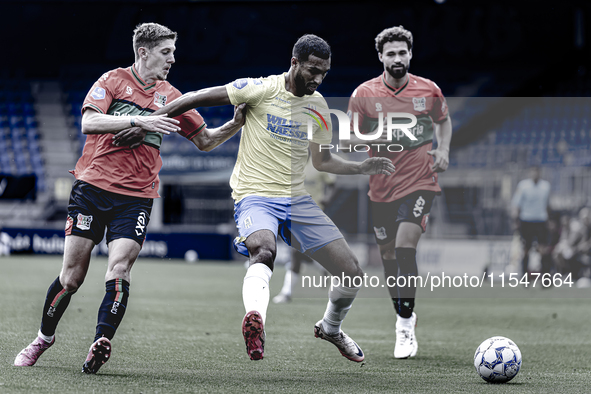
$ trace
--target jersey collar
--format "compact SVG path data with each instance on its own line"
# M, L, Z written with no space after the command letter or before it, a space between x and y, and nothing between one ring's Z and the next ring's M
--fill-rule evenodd
M405 83L404 84L404 85L397 89L388 84L385 77L385 70L381 78L384 85L396 95L397 95L403 91L408 85L410 80L410 77L408 73L406 74L407 78Z
M157 82L157 81L149 85L145 83L145 82L139 75L135 67L135 65L130 66L130 70L133 76L135 81L141 86L144 91L147 91L156 86Z

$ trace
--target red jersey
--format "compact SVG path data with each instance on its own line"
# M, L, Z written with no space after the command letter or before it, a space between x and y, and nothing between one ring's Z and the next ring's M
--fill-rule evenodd
M350 99L348 111L351 116L351 127L355 127L353 112L358 114L358 130L363 134L374 133L379 124L380 117L384 117L388 112L407 113L414 115L417 119L416 125L409 130L417 139L412 140L399 130L394 130L392 143L402 145L402 152L389 152L382 146L379 151L375 147L369 150L370 157L389 157L397 168L392 176L374 175L370 177L369 198L375 202L392 202L419 190L440 192L441 190L437 182L437 173L432 172L433 158L426 153L432 149L435 122L440 123L448 118L448 110L446 101L439 88L434 82L408 73L407 82L401 87L396 89L388 84L383 73L382 75L365 82L354 91Z
M144 198L158 198L159 179L158 174L162 166L162 162L159 149L163 139L163 134L148 132L142 145L134 149L127 147L118 147L112 144L113 134L87 134L82 155L78 161L75 170L71 171L76 178L108 191L120 194ZM166 81L158 81L148 84L143 81L133 66L126 68L120 68L104 73L88 92L82 107L82 113L89 108L103 114L118 116L146 116L183 94ZM204 120L196 110L190 110L175 118L180 121L179 127L184 131L187 139L191 139L206 127Z

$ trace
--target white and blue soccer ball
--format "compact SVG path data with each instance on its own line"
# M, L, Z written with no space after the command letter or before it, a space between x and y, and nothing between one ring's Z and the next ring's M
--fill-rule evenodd
M504 383L509 381L515 377L521 368L522 360L521 352L516 344L511 340L505 337L499 336L494 336L483 341L477 349L474 356L474 364L476 371L485 381L493 383Z

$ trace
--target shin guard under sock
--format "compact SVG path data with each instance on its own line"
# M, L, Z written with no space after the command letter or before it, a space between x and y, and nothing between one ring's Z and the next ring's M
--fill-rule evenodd
M70 301L71 297L74 292L69 292L64 289L58 277L50 286L47 293L43 311L41 326L40 330L42 334L50 337L54 335L57 326Z
M109 339L112 339L118 327L122 320L126 310L129 294L129 283L122 279L114 279L106 282L106 292L98 313L95 341L104 336Z

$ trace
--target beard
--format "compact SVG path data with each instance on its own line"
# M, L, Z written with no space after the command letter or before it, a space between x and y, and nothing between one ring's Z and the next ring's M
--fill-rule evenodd
M407 73L408 69L408 67L402 64L403 65L398 65L396 66L400 68L396 68L393 66L386 68L387 72L395 79L400 79L404 77Z
M294 80L297 93L298 92L303 93L306 95L311 95L313 94L315 90L310 89L306 84L306 82L304 78L301 74L301 73L296 72L294 76Z

